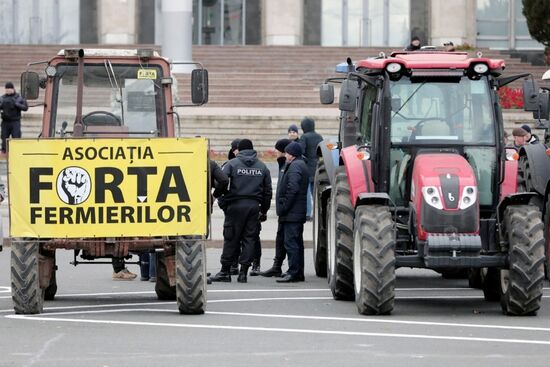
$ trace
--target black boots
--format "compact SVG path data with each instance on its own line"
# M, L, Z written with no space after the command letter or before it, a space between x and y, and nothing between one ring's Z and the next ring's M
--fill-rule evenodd
M263 272L258 273L262 276L267 277L281 277L282 275L282 271L281 266L277 266L275 263L271 268Z
M259 261L258 263L254 262L250 271L250 276L257 276L261 274Z
M208 278L213 282L231 282L231 276L229 272L222 270L220 271L215 275Z
M247 283L247 280L248 266L242 265L240 271L238 275L237 281L240 283Z
M230 275L238 275L239 271L238 263L236 262L232 264L230 268Z

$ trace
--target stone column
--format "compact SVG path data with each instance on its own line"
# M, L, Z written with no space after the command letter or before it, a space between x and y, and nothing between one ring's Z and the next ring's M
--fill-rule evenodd
M292 46L303 44L303 1L295 0L263 0L263 41L263 45L290 45Z
M455 0L451 1L445 0L431 0L431 45L436 46L442 46L444 42L452 41L455 45L467 43L475 47L476 39L476 0Z
M192 0L162 0L162 52L163 56L167 57L174 61L192 61ZM195 67L187 65L175 65L172 71L181 73L185 72L189 72Z
M98 23L99 43L108 44L132 44L136 42L136 25L135 21L136 13L136 0L98 0Z

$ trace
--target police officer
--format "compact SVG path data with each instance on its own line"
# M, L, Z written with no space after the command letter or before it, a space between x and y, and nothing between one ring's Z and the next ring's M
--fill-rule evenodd
M272 195L272 188L270 172L264 163L257 158L257 154L253 147L253 143L248 139L242 139L239 143L237 157L229 161L222 170L230 179L229 191L224 197L224 202L226 206L226 214L224 224L224 243L221 258L221 270L210 279L214 281L231 282L230 267L232 262L238 255L241 245L242 249L239 261L241 266L237 281L243 283L247 283L247 274L255 252L254 248L258 230L260 217L265 218L269 209Z
M306 220L306 200L309 178L309 173L307 165L302 158L303 150L301 145L295 141L286 146L285 150L286 164L283 173L278 182L276 196L276 211L283 228L284 243L288 257L289 268L285 276L276 282L283 283L304 281L304 255L303 232L304 223Z

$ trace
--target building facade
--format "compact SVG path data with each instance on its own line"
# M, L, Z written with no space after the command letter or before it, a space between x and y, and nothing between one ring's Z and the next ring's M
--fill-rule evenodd
M522 10L522 0L260 0L181 0L193 3L193 44L232 45L295 45L404 47L414 35L420 37L424 44L439 46L448 41L480 47L523 50L543 49L542 45L531 39ZM103 44L162 43L162 21L161 0L0 0L0 43L9 44L55 44L98 43Z

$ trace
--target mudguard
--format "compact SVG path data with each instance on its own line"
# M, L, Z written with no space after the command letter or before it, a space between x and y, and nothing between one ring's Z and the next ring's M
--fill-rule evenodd
M317 149L317 153L318 157L322 157L329 180L331 187L334 183L334 176L335 170L339 165L340 149L337 148L333 149L329 149L327 146L329 143L332 144L329 140L324 140L319 143Z
M533 198L538 196L533 192L527 192L525 193L519 193L506 196L503 200L501 200L497 207L497 223L501 224L505 209L511 205L528 205Z
M526 156L529 163L530 175L530 183L531 189L541 195L545 195L550 177L550 158L546 152L546 148L544 144L529 144L521 148L519 152L520 158Z
M357 157L357 147L355 145L342 149L341 155L346 169L346 173L350 189L350 196L352 204L355 207L359 198L359 195L363 193L369 193L374 192L374 184L372 180L372 171L371 166L372 162L369 160L362 160Z

